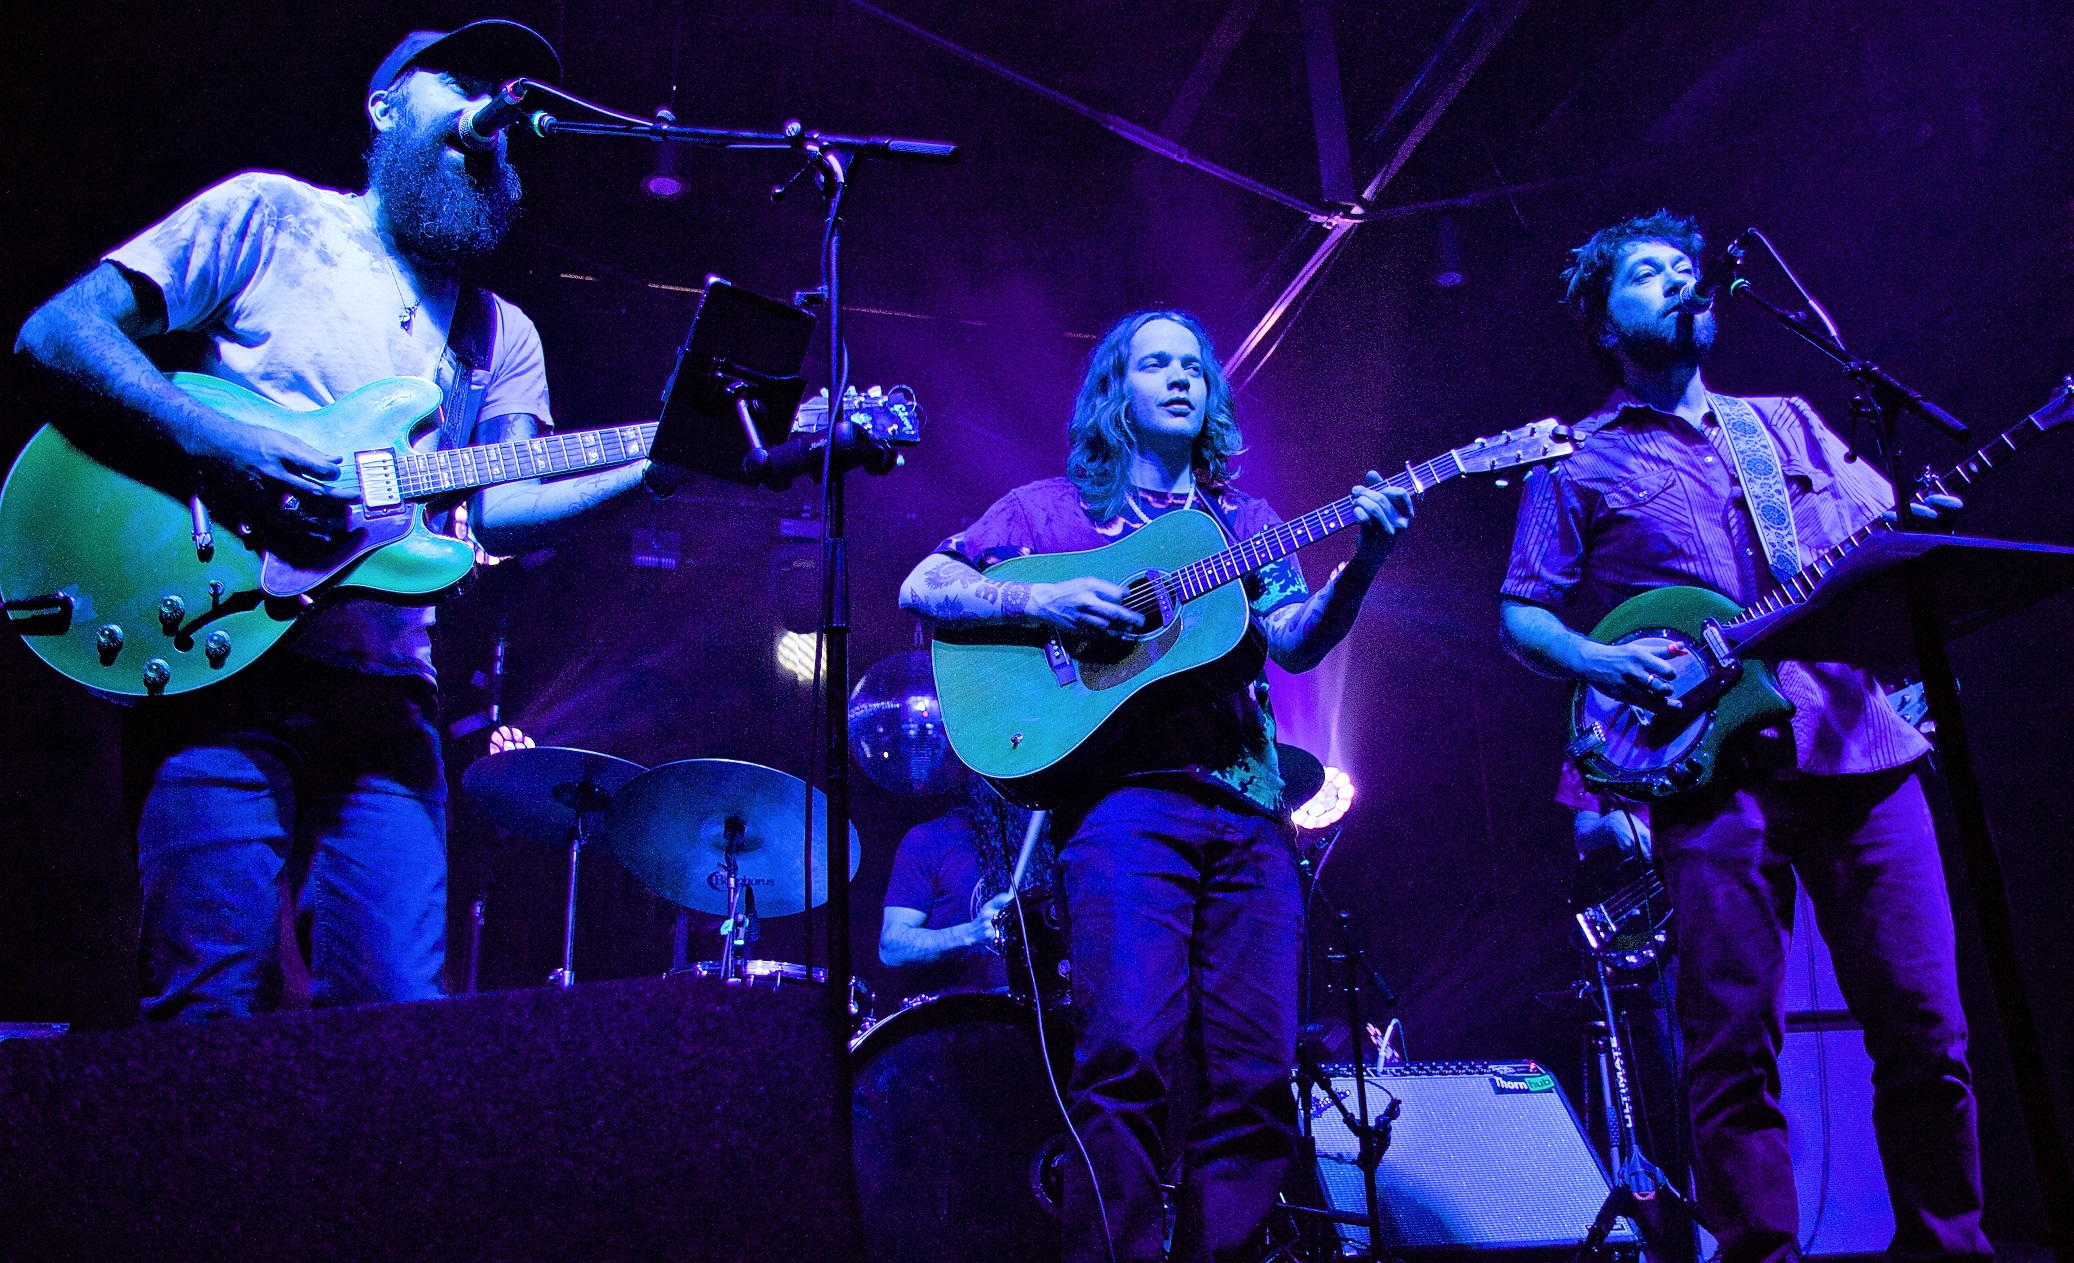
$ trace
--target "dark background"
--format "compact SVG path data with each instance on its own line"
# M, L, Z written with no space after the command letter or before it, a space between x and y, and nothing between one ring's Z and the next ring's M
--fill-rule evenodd
M1358 230L1243 401L1246 485L1292 515L1337 496L1367 464L1389 467L1541 415L1581 416L1606 389L1555 301L1566 249L1612 218L1670 204L1720 234L1762 224L1862 351L1992 435L2042 404L2074 361L2067 92L2074 19L2044 0L1945 6L1801 0L1536 0L1382 196L1397 212ZM1192 308L1229 350L1319 235L1291 211L1158 157L841 1L545 0L506 7L558 44L569 89L639 114L669 103L687 123L941 136L966 147L958 166L862 168L849 212L847 289L855 380L913 384L933 416L925 444L894 477L851 483L857 671L914 642L894 593L913 561L1011 485L1059 471L1069 402L1090 340L1124 311L1155 304ZM1494 609L1518 492L1475 483L1436 491L1342 651L1276 695L1286 737L1349 770L1360 791L1329 880L1401 998L1415 1058L1536 1057L1570 1072L1576 1035L1533 998L1568 981L1566 816L1551 801L1564 695L1499 652ZM483 16L474 6L371 3L24 7L3 18L8 70L0 82L0 326L7 328L110 247L213 181L254 166L358 188L366 75L402 31ZM512 628L507 713L543 744L585 745L645 763L719 755L804 770L805 694L773 661L784 606L812 599L779 521L812 516L814 497L700 485L664 504L632 496L566 533L550 554L498 567L442 611L439 645L449 720L481 708L472 684L500 618ZM686 196L659 202L637 188L655 152L642 142L562 138L516 144L529 210L490 278L540 324L562 427L647 418L696 296L708 272L780 297L815 283L816 199L765 196L790 169L784 156L683 152ZM7 639L0 654L0 1019L125 1022L136 1002L134 857L120 824L114 716ZM1066 93L1305 199L1321 195L1296 0L1262 0L1208 92L1178 100L1227 5L901 1L899 14ZM2062 1118L2074 1063L2074 862L2067 858L2071 605L2060 597L1956 648ZM495 830L457 798L450 897L454 969L465 968L465 909L484 892L483 986L533 986L557 963L562 855ZM1376 170L1362 144L1460 12L1447 3L1341 0L1330 7L1358 181ZM1992 1233L2034 1236L2039 1213L1963 873L1951 868L1964 986L1973 1023ZM673 912L599 854L588 863L576 971L588 981L665 967ZM1709 381L1733 393L1802 393L1841 427L1846 395L1833 369L1750 310L1731 309ZM2069 446L2045 444L1973 495L1970 531L2069 543ZM950 802L897 798L860 779L856 955L875 983L877 906L899 834ZM684 560L672 571L631 565L633 530L678 531ZM41 421L0 396L0 451L13 452ZM1961 449L1909 422L1911 455L1945 467ZM798 958L797 922L772 922L758 955ZM1328 542L1304 557L1320 580L1348 547ZM483 751L479 733L449 747L454 776ZM1451 231L1465 280L1436 286Z

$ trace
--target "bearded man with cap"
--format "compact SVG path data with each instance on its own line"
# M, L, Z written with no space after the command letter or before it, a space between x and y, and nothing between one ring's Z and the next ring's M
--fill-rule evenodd
M459 127L505 80L559 78L559 58L543 37L516 23L485 19L449 32L412 32L383 61L368 85L367 188L353 195L276 173L246 171L199 194L39 308L22 328L16 351L97 398L101 439L185 460L207 487L236 489L254 503L338 499L342 462L289 433L238 423L170 386L138 341L174 329L205 336L204 369L295 411L316 409L386 376L419 375L447 391L441 427L424 441L451 446L526 438L552 425L539 334L520 309L468 282L468 267L496 248L517 213L521 188L501 134L486 148L463 146ZM445 792L429 634L431 609L352 598L315 611L290 645L222 685L126 713L123 757L142 878L142 1012L147 1019L196 1021L267 1011L281 1003L281 889L290 891L318 1006L439 997L445 940ZM630 488L652 473L644 462L549 483L513 483L483 491L460 521L490 551L516 551L529 533Z

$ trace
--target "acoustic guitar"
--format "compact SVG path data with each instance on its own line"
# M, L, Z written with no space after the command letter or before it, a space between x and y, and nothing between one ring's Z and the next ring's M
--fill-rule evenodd
M1198 510L1166 513L1100 550L1009 558L988 569L987 578L1008 582L1057 582L1089 575L1124 587L1126 603L1147 619L1139 631L1125 635L1069 636L1043 628L1003 627L937 631L932 665L947 735L959 758L1019 802L1043 807L1098 770L1102 754L1140 723L1200 695L1199 687L1236 688L1258 673L1261 655L1251 645L1249 601L1238 579L1358 522L1351 496L1229 546L1216 520ZM1387 485L1416 495L1457 477L1490 473L1560 459L1576 450L1569 429L1552 418L1476 441L1389 477Z

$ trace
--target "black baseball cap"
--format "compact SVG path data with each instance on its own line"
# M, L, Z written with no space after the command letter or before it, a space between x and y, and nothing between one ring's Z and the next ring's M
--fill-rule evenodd
M560 63L556 51L544 37L520 23L501 19L485 19L471 22L451 32L417 31L410 33L388 54L370 79L368 94L391 87L408 69L423 68L479 72L501 81L521 77L552 83L559 79Z

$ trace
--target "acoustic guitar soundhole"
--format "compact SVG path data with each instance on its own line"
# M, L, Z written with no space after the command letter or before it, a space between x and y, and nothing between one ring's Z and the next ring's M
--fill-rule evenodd
M1090 690L1099 691L1124 684L1152 668L1181 638L1182 622L1177 620L1163 627L1156 636L1142 640L1128 640L1112 637L1095 638L1081 644L1068 644L1068 651L1076 660L1082 684Z

